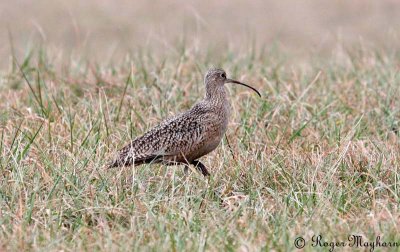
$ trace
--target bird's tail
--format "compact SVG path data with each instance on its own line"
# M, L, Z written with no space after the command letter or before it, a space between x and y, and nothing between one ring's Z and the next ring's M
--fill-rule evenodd
M156 163L160 161L159 158L163 157L158 155L157 155L135 156L130 154L126 154L128 153L124 151L120 152L109 162L106 165L108 169L118 167L122 167L134 165L139 165L147 163Z
M129 155L129 152L124 151L124 149L123 149L119 151L118 152L106 165L108 169L112 168L119 167L129 166L133 164L135 159L134 159L133 155Z
M118 160L113 159L115 160L109 161L106 165L107 169L108 169L119 167L124 165Z

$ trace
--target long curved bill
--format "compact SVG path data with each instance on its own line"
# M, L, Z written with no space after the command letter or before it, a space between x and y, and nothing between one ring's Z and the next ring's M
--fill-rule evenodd
M232 79L227 79L226 78L225 83L233 83L237 84L242 85L253 90L254 91L261 97L261 96L260 92L256 89L248 85Z

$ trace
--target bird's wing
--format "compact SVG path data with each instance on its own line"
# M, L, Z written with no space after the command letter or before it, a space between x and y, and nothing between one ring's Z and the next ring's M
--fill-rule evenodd
M202 141L203 135L206 125L197 117L185 113L165 121L159 125L153 128L143 135L135 139L129 144L124 147L118 152L117 156L109 165L109 167L126 166L137 164L148 163L161 157L179 155L182 150L186 150Z

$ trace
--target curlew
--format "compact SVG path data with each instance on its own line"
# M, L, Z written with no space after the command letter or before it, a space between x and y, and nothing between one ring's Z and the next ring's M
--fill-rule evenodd
M209 176L210 174L205 165L197 159L216 149L227 129L228 122L231 108L228 100L226 88L224 84L229 83L239 84L247 87L253 90L261 97L260 93L254 88L248 85L232 79L228 79L224 70L214 68L209 70L205 76L204 81L206 88L206 93L204 99L197 103L189 110L168 119L162 122L118 151L117 156L108 164L108 168L124 166L139 165L149 163L161 163L167 165L184 165L187 172L189 165L193 165L205 176Z

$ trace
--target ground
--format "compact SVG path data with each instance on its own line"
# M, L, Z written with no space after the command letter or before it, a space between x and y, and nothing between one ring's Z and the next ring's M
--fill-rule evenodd
M350 42L339 40L323 49L301 51L255 37L242 44L223 44L221 38L216 47L210 42L204 45L189 35L177 38L165 51L153 50L154 45L125 51L125 55L99 60L99 55L68 53L46 41L21 46L20 37L9 25L9 32L4 37L7 44L0 51L5 55L0 78L0 250L66 251L89 250L123 250L222 251L295 250L295 238L305 238L305 250L310 251L317 247L325 251L333 246L331 242L347 242L344 246L336 245L335 250L350 250L348 236L360 235L364 241L375 241L378 236L385 242L400 243L400 142L399 138L400 116L400 49L394 46L396 36L389 35L387 42L358 40ZM233 112L226 136L215 151L201 159L210 170L212 177L208 180L194 170L187 176L179 166L148 165L118 169L106 169L105 164L118 148L167 117L188 109L204 96L203 76L210 66L223 67L229 76L256 87L262 94L261 99L248 89L237 86L228 86ZM319 234L324 242L312 244Z

